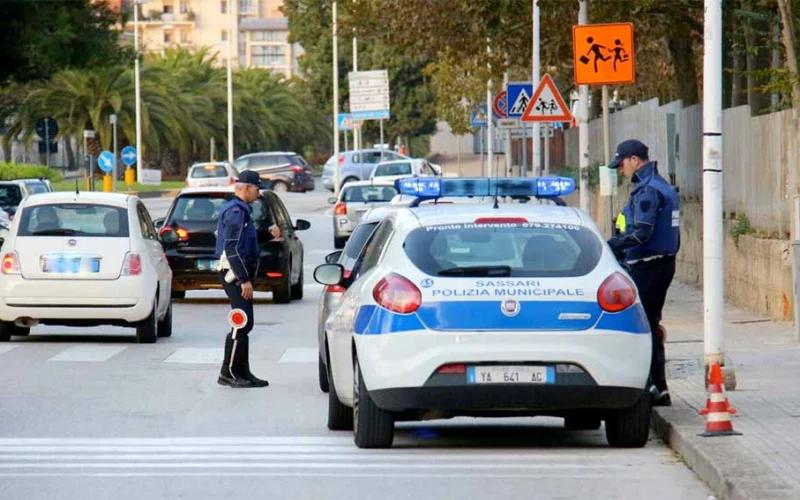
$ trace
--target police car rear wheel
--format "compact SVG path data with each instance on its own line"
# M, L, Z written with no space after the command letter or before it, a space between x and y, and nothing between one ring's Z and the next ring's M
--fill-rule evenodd
M360 448L391 448L394 435L394 419L391 413L376 406L369 394L364 383L358 362L356 357L354 372L354 397L353 418L354 440L356 445Z
M607 441L611 447L620 448L635 448L645 446L649 436L651 413L651 401L648 393L644 392L638 402L633 406L616 412L605 421Z

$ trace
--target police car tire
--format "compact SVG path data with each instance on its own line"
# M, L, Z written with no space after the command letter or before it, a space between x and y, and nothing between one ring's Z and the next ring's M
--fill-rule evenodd
M164 338L172 336L172 302L170 301L166 312L163 318L158 323L157 332L157 336Z
M354 373L355 386L354 391L353 424L355 444L360 448L390 448L393 442L394 432L394 418L391 412L379 408L370 397L363 379L358 362L356 357Z
M606 433L607 440L610 446L616 448L637 448L645 446L649 437L651 414L651 401L649 393L644 391L638 402L632 407L617 411L605 421Z
M318 358L318 377L320 390L325 393L329 393L330 388L329 385L327 370L325 365L322 359L321 353Z
M328 409L328 420L327 425L330 430L337 430L348 431L353 429L353 410L340 402L336 391L334 379L329 376Z
M136 326L136 339L137 343L155 343L157 340L157 333L158 325L156 312L157 304L157 300L156 300L149 315Z

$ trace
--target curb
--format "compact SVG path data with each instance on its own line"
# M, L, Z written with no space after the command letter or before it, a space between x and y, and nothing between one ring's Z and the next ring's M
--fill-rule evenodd
M653 407L652 418L652 427L660 439L681 456L689 468L693 470L699 478L707 484L719 500L762 500L795 499L798 492L771 471L767 466L757 459L743 446L738 436L706 438L697 435L704 430L705 422L697 411L675 396L672 407Z

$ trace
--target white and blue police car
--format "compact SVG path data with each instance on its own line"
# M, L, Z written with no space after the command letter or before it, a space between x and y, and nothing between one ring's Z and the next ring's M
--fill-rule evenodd
M314 278L323 285L347 285L339 307L329 315L325 325L330 360L329 429L353 430L356 445L363 448L391 447L395 422L462 416L562 416L568 429L598 429L604 420L607 439L612 447L642 447L648 440L651 402L646 392L651 356L651 333L635 285L613 255L591 217L578 209L544 203L412 205L395 209L376 227L347 279L340 264L324 264L315 269ZM567 178L482 178L422 179L398 179L397 189L422 201L444 197L507 196L554 200L574 190L574 182Z

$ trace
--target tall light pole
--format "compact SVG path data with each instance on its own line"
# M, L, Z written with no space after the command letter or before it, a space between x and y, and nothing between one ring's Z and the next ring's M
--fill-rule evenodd
M334 186L334 194L337 198L339 194L340 176L339 151L339 130L338 123L339 109L338 100L339 96L338 53L337 24L337 3L335 0L332 5L332 19L333 61L333 125L334 131L333 135L334 141Z
M118 173L118 169L117 167L118 163L117 144L117 118L118 118L116 114L111 114L109 118L110 124L112 125L113 135L113 154L114 158L112 174L112 180L111 191L116 193L116 185Z
M358 44L357 37L355 34L355 28L353 28L353 42L352 40L353 48L353 71L356 72L358 71ZM361 132L358 128L353 128L353 150L359 150L361 146ZM353 4L355 4L357 0L353 0Z
M493 115L492 94L491 89L492 85L491 72L491 63L487 61L487 66L489 70L489 77L487 83L486 103L487 109L486 115L487 121L487 173L489 177L493 177ZM487 54L491 57L490 39L487 36Z
M139 6L140 0L134 1L134 28L135 34L134 38L135 46L135 109L136 131L136 181L141 181L142 157L142 152L143 148L142 135L141 102L140 73L139 36L138 18Z
M722 114L722 85L721 81L722 67L722 19L721 0L705 0L704 39L703 104L703 248L704 254L703 277L704 301L704 356L707 381L708 371L712 364L724 365L723 330L724 296L724 238L722 218L723 209Z
M580 85L579 128L579 171L580 209L589 214L589 192L588 179L589 157L588 102L588 85ZM579 25L588 24L588 0L580 0L579 21Z
M234 146L233 113L233 95L232 72L232 67L233 47L232 42L234 30L234 19L233 12L235 3L236 4L235 0L228 1L228 20L229 24L227 44L228 51L227 66L227 108L228 130L228 160L231 167L234 163Z
M538 0L533 0L533 39L532 62L532 78L533 90L535 91L538 86L540 79L540 16ZM540 144L541 146L540 131L540 123L534 122L532 126L532 153L531 170L534 177L539 175L539 170L541 163ZM533 98L533 94L529 97Z

